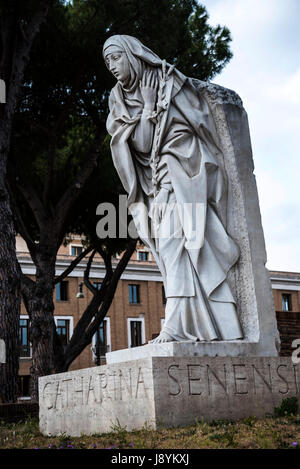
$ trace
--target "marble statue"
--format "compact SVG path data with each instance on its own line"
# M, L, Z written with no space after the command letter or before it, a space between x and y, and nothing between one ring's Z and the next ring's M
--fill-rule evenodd
M165 321L159 336L151 342L158 343L174 341L226 341L242 339L243 333L237 310L235 299L228 282L228 273L238 261L240 253L237 243L228 233L227 212L228 179L222 162L223 156L218 143L218 136L209 106L201 92L195 88L193 81L157 55L135 38L127 35L114 35L106 41L103 48L105 64L118 81L110 93L107 129L111 137L111 151L114 164L124 187L128 194L128 206L141 239L151 250L163 277L166 299ZM197 221L195 230L195 212Z

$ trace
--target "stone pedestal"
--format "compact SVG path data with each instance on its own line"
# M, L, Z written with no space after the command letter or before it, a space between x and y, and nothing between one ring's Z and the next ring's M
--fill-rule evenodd
M247 116L240 99L234 92L218 86L194 80L194 84L206 99L214 120L222 157L218 163L228 178L227 232L236 242L240 250L239 260L228 274L228 281L235 299L244 337L242 341L214 342L172 342L164 344L150 344L140 347L107 353L107 365L44 377L39 380L40 410L40 428L42 433L55 435L63 433L73 436L110 431L118 423L130 430L142 428L146 424L151 427L188 425L200 420L238 419L253 415L261 417L274 411L284 398L295 396L299 397L300 381L300 365L294 365L290 358L278 358L279 340L270 281L265 265L266 253L257 192Z
M146 425L152 428L182 426L201 420L239 419L251 416L263 417L274 412L274 407L279 406L283 399L293 396L299 397L300 381L300 366L293 364L290 358L268 357L253 358L245 357L194 357L151 357L43 377L39 381L40 409L40 431L46 435L56 435L64 433L73 436L111 431L116 424L126 426L127 430L140 429Z
M262 349L260 343L251 342L243 340L238 340L234 341L223 341L201 342L188 341L147 344L139 347L129 348L106 353L106 363L109 364L125 362L150 357L211 357L234 357L277 356L277 349Z

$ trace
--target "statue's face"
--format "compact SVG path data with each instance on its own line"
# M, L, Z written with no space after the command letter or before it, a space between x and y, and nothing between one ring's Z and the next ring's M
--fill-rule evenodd
M113 46L109 46L105 52L105 61L108 68L112 74L116 77L118 81L122 82L126 82L130 75L130 71L129 62L126 53L119 48L121 47Z

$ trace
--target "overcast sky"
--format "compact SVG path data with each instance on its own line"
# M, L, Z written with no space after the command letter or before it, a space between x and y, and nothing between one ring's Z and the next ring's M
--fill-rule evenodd
M213 25L219 24L228 26L232 35L232 49L234 56L223 72L212 81L216 83L236 91L242 99L248 115L257 183L268 258L267 267L271 270L278 270L300 272L300 142L300 0L200 0L205 5L210 16L209 23Z

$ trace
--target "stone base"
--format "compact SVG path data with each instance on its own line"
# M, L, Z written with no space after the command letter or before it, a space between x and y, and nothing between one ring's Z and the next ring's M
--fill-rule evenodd
M138 347L123 349L106 353L106 363L109 364L123 362L151 357L185 357L187 356L212 357L265 356L278 356L278 352L275 348L271 349L269 348L265 350L261 348L261 344L239 340L231 341L216 341L202 342L186 341L178 342L178 341L154 344L148 344Z
M293 396L300 398L300 365L293 364L290 358L282 357L197 357L151 357L43 377L39 379L40 431L46 435L58 435L64 433L71 436L112 431L115 425L125 426L129 431L147 426L153 428L190 425L202 419L207 421L225 419L235 420L251 416L263 417L267 414L273 414L275 406L279 406L283 399Z

